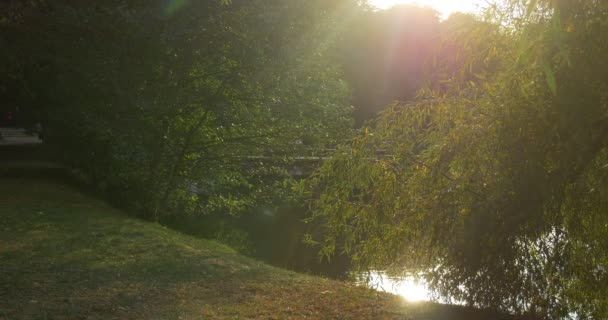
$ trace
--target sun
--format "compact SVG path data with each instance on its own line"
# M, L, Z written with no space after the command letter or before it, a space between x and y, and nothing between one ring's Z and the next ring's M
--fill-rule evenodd
M368 0L369 4L380 9L387 9L393 6L401 4L414 4L431 7L438 11L444 18L455 12L464 12L466 13L478 11L479 7L485 4L485 0Z

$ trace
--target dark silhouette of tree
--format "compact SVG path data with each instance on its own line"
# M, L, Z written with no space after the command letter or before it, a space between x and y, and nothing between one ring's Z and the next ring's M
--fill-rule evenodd
M78 169L93 183L108 192L115 201L131 205L144 214L156 217L173 212L198 212L208 210L242 211L260 201L268 201L276 192L275 183L286 177L287 161L290 155L328 147L347 136L352 125L347 86L340 78L338 68L327 53L333 40L325 38L339 21L337 10L347 10L352 1L232 1L228 6L220 1L107 1L96 4L67 1L44 2L34 8L15 8L21 13L6 22L7 43L3 65L11 82L18 83L23 90L18 97L27 100L44 119L47 141L61 150L66 162ZM250 157L272 153L276 160L254 161ZM298 144L304 139L308 141L307 145Z

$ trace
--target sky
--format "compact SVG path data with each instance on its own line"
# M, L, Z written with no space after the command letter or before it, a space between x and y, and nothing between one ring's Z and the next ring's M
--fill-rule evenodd
M387 9L395 5L408 3L412 3L424 6L429 6L435 8L446 19L452 12L475 12L479 6L483 6L485 4L485 0L368 0L370 4L381 9Z

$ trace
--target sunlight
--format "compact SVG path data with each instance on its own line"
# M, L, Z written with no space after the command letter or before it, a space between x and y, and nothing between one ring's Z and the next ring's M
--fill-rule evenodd
M423 280L417 280L413 277L409 276L401 280L390 277L383 272L376 271L369 274L369 281L368 286L377 290L392 293L401 296L409 302L413 302L430 301L430 293Z
M433 8L439 12L444 18L455 12L473 12L477 11L478 7L486 3L484 0L369 0L369 4L380 9L387 9L396 5L403 4L414 4L422 6L428 6Z
M395 290L397 294L404 297L407 301L412 302L429 301L429 294L428 290L422 283L418 282L413 279L408 279L396 284Z

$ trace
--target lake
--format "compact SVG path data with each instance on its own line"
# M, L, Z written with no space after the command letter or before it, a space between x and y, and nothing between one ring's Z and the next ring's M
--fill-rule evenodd
M408 276L403 279L388 276L385 272L379 271L370 271L372 272L359 274L356 278L358 284L367 286L373 289L394 294L401 296L406 300L410 302L414 302L431 301L430 292L424 279L417 279L413 276Z

